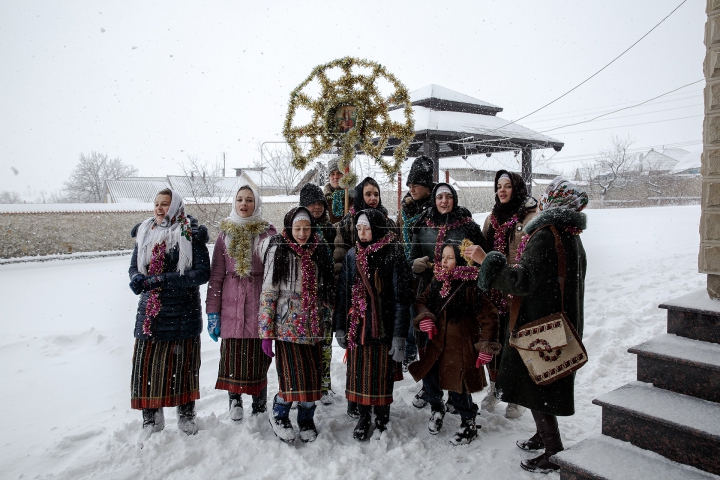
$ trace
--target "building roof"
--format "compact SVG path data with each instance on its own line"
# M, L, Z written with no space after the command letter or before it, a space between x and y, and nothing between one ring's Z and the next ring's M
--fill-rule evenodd
M186 203L226 202L233 198L240 186L247 184L252 184L253 188L258 186L245 175L233 177L223 177L213 181L204 179L200 176L189 177L187 176L167 176L173 190L179 191L182 196L186 199Z
M695 149L684 156L675 166L672 171L672 173L681 173L691 171L699 173L701 166L701 161L703 148L701 145L699 148Z
M640 157L642 171L670 171L674 169L678 162L676 159L651 149L648 153Z
M502 111L502 107L490 103L452 90L439 85L431 84L409 93L410 101L413 106L422 106L436 110L445 110L492 115Z
M107 203L134 203L153 202L158 191L171 186L166 177L126 177L115 180L109 180L105 182L105 188L103 197Z

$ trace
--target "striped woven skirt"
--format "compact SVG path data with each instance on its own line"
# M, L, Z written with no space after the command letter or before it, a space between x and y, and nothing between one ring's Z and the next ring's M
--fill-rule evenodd
M199 371L201 362L200 349L200 336L176 341L157 341L136 339L134 349L131 379L131 408L136 409L170 407L184 404L199 399Z
M219 364L218 379L214 388L240 394L258 395L267 385L267 373L272 360L262 350L262 340L258 338L239 339L235 338L222 339L220 349L221 355Z
M347 400L363 405L382 406L391 404L393 400L393 385L395 381L399 381L403 379L401 363L393 361L388 353L390 345L367 344L369 345L359 345L348 351L347 366L346 395Z
M322 368L321 349L321 343L313 345L292 343L283 341L275 341L276 353L276 365L279 387L278 394L286 401L311 402L322 398L321 386Z

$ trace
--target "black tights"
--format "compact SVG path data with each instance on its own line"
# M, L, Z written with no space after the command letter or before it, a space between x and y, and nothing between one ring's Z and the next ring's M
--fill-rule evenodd
M561 439L557 419L555 415L540 412L532 409L531 412L536 424L536 428L538 433L542 439L545 446L545 453L549 456L564 450Z

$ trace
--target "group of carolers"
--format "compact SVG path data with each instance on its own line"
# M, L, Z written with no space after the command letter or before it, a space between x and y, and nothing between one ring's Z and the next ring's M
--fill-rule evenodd
M207 229L186 213L180 193L166 188L156 196L153 216L131 230L137 240L130 267L131 289L141 295L136 318L132 378L132 408L143 410L143 425L139 445L164 427L163 407L177 406L179 429L189 435L196 434L195 403L199 396L200 338L203 318L199 286L209 281L206 301L207 331L213 340L221 339L217 389L228 390L230 418L238 422L244 415L242 393L252 396L252 415L266 412L269 367L274 356L279 384L269 417L274 433L285 442L316 440L318 433L314 420L317 399L326 405L333 402L330 374L333 333L339 346L345 349L347 414L358 420L352 437L365 441L374 429L383 432L389 424L394 382L402 380L404 369L423 385L412 403L417 409L430 405L429 433L438 434L447 411L460 415L461 425L450 441L454 444L467 444L477 436L476 416L479 409L470 396L488 386L483 366L489 368L490 388L480 407L490 412L501 399L508 402L506 417L520 417L528 392L508 396L494 386L507 345L509 293L497 290L482 291L478 285L501 272L494 266L483 273L484 250L502 253L509 269L520 260L525 245L523 228L537 213L538 202L528 195L521 176L502 170L495 174L496 204L481 230L449 184L433 182L433 161L421 156L413 164L406 183L409 188L396 224L383 207L378 183L368 176L350 192L351 210L344 212L345 191L338 186L342 175L335 159L328 162L329 182L324 188L309 183L300 190L300 205L287 212L280 232L262 216L262 198L252 185L240 186L229 216L222 222L210 261ZM546 449L545 453L522 467L540 472L556 469L547 458L562 448L556 419L553 432L545 425L557 416L574 413L570 388L570 408L532 410L539 433L517 445L526 450ZM294 402L297 406L298 434L288 417ZM443 402L443 390L449 390L448 402Z

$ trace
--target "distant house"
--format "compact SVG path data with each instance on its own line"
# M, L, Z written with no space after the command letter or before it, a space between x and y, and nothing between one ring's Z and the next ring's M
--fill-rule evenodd
M676 164L671 173L678 175L700 175L701 164L701 160L703 149L702 145L686 155Z
M521 173L521 158L511 153L508 152L504 153L496 153L489 156L485 154L481 155L469 155L465 158L461 157L452 157L440 159L441 181L443 181L442 172L445 171L449 172L451 178L457 181L486 182L494 182L496 172L499 170L505 170L517 173ZM551 180L560 174L554 171L549 168L542 165L533 164L533 180Z
M158 192L166 188L170 188L170 184L167 177L128 177L115 180L105 181L103 197L103 203L148 203L153 202Z

